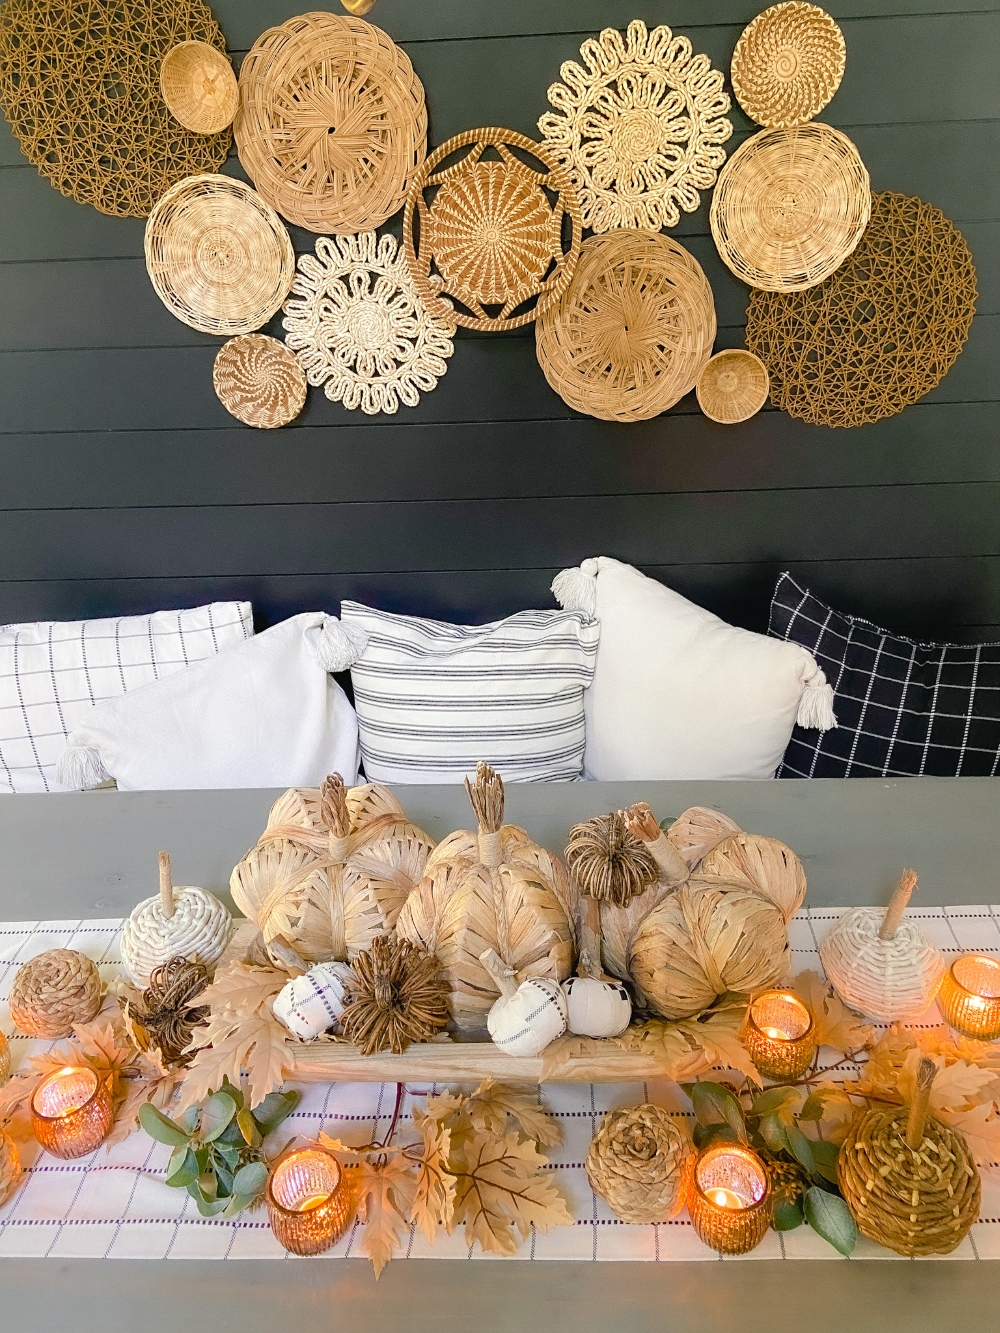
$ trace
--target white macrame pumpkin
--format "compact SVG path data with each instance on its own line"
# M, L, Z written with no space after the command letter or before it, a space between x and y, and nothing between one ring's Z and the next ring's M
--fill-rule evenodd
M494 980L501 993L488 1013L487 1030L494 1043L508 1054L519 1057L536 1057L554 1040L566 1033L568 1020L567 1000L561 983L545 977L530 977L518 986L513 970L507 967L494 950L488 949L480 957L480 961Z
M305 973L290 980L275 998L273 1005L274 1016L295 1036L303 1040L311 1040L325 1032L339 1028L339 1020L346 1002L349 983L353 975L349 966L339 962L325 962L313 966Z
M228 944L233 928L232 917L225 905L211 893L197 886L173 886L169 854L159 852L160 893L138 903L122 926L119 943L122 965L129 979L137 986L146 988L153 970L178 956L214 968Z
M601 980L594 977L579 976L568 978L563 984L567 1005L569 1031L574 1034L596 1038L605 1038L617 1036L626 1029L631 1019L632 1005L628 992L623 984L616 980Z

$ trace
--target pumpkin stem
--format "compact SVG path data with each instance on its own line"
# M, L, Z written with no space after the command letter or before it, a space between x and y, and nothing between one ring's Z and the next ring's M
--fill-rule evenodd
M916 1089L910 1106L906 1131L906 1143L914 1151L918 1150L923 1139L924 1128L928 1112L931 1087L937 1072L936 1064L931 1058L923 1057L919 1064L916 1077Z
M893 940L907 905L917 882L917 875L913 870L907 869L903 873L891 900L879 931L879 938L885 941Z
M670 841L665 832L659 825L649 805L639 801L621 812L629 833L645 846L658 866L660 880L671 888L689 879L690 870L680 853Z
M168 851L160 851L158 855L159 875L159 892L162 911L167 920L173 917L175 908L170 857Z
M506 998L512 997L518 991L518 984L514 971L504 963L494 949L490 948L480 954L480 961L495 983L502 995Z
M326 778L321 789L321 806L320 810L322 823L329 833L329 857L336 864L342 864L346 859L348 842L350 831L350 819L346 799L346 789L342 776L338 773L333 773Z

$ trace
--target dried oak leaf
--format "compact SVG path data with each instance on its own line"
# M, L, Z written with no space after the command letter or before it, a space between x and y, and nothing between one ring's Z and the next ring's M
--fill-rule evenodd
M826 981L813 971L807 970L792 977L790 985L806 1005L813 1017L818 1046L828 1046L845 1055L869 1047L873 1038L873 1028L861 1022L855 1014L848 1010Z
M994 1104L990 1102L978 1105L968 1110L958 1112L946 1110L936 1112L940 1119L963 1134L978 1165L982 1168L994 1168L1000 1165L1000 1118Z
M662 1076L678 1082L690 1081L717 1066L736 1070L756 1085L760 1085L760 1077L739 1037L746 1010L746 1001L733 999L710 1011L687 1019L673 1021L654 1019L640 1026L631 1027L614 1041L626 1048L654 1057L662 1067Z
M477 1240L484 1251L503 1254L515 1254L518 1243L514 1233L515 1227L525 1239L533 1226L543 1232L560 1225L574 1225L574 1220L563 1198L549 1177L540 1172L547 1162L530 1141L522 1141L516 1132L509 1132L498 1141L487 1133L469 1133L452 1157L452 1168L456 1177L455 1207L452 1228L464 1222L466 1240L471 1245Z
M239 1088L242 1072L247 1074L250 1108L256 1107L270 1092L280 1088L294 1068L294 1057L285 1029L275 1017L268 1002L249 1017L228 1011L213 1014L208 1024L196 1030L191 1047L197 1051L187 1069L177 1110L183 1110L200 1101L222 1086L225 1078Z
M558 1121L548 1114L540 1104L536 1095L523 1093L490 1077L484 1080L466 1102L465 1107L472 1125L477 1131L490 1134L498 1140L507 1132L508 1117L514 1120L526 1137L544 1147L553 1146L562 1140L562 1129Z
M394 1155L383 1163L362 1160L360 1167L359 1215L364 1224L362 1247L371 1260L377 1278L400 1245L401 1233L408 1228L416 1190L416 1179L412 1163L401 1155Z

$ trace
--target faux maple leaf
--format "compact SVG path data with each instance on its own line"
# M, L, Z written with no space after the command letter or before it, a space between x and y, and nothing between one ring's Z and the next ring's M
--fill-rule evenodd
M547 1161L530 1142L521 1140L516 1132L509 1132L498 1141L487 1133L474 1133L468 1136L452 1165L456 1178L455 1204L452 1228L464 1222L466 1240L470 1245L478 1241L484 1251L512 1255L517 1249L515 1227L525 1239L533 1226L542 1233L558 1225L573 1225L574 1220L563 1198L549 1176L541 1172Z
M456 1192L456 1179L448 1169L451 1149L451 1130L438 1121L425 1117L420 1126L424 1140L417 1161L416 1185L411 1208L410 1218L421 1230L432 1245L439 1227L449 1231L454 1211Z
M1000 1162L1000 1115L991 1101L963 1111L940 1110L936 1112L940 1119L963 1134L978 1165L982 1168L995 1168Z
M825 1080L813 1089L799 1115L799 1121L816 1123L818 1136L836 1144L841 1144L846 1137L849 1129L861 1109L844 1090L842 1085Z
M809 970L798 974L791 979L791 987L806 1005L813 1017L818 1046L828 1046L845 1055L869 1047L873 1039L873 1028L864 1023L842 1003L829 984L814 971Z
M498 1139L507 1132L508 1117L513 1119L526 1136L542 1146L553 1146L561 1141L562 1129L558 1122L541 1107L536 1096L519 1092L507 1085L497 1082L492 1077L485 1079L466 1102L466 1109L473 1127L479 1132L487 1132Z
M996 1081L994 1072L960 1060L947 1064L944 1056L932 1057L938 1071L931 1086L929 1103L931 1110L937 1113L944 1110L963 1111L993 1098L985 1096ZM919 1045L907 1055L899 1075L898 1088L903 1101L907 1104L912 1100L915 1091L917 1070L926 1053Z
M899 1103L901 1099L899 1092L899 1081L906 1059L917 1046L916 1039L910 1031L895 1023L869 1051L868 1059L861 1069L856 1081L844 1084L849 1091L881 1100Z
M199 1004L210 1006L213 1016L220 1011L246 1015L256 1014L279 992L289 979L287 973L279 969L255 967L236 961L217 971L213 982L198 996Z
M185 1075L178 1111L203 1100L227 1078L239 1088L243 1070L247 1075L250 1108L256 1107L270 1092L279 1088L294 1069L294 1058L286 1030L274 1016L268 1000L248 1016L229 1008L213 1013L208 1024L196 1030L190 1048L197 1051Z
M359 1216L364 1224L362 1247L371 1260L377 1278L400 1245L401 1233L409 1228L409 1217L416 1193L416 1179L412 1163L400 1154L381 1162L362 1161L359 1170Z
M755 1084L760 1084L760 1077L739 1037L746 1010L746 1000L733 998L714 1009L687 1019L674 1021L654 1019L638 1027L632 1027L615 1040L626 1049L636 1050L652 1056L661 1064L663 1077L679 1082L689 1082L718 1065L738 1071Z

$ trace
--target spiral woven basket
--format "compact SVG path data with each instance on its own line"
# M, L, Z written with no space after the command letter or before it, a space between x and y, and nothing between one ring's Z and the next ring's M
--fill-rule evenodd
M742 143L721 171L710 207L710 227L721 258L737 277L752 287L768 291L795 292L815 286L835 271L860 242L870 217L872 202L869 175L854 145L842 132L820 122L793 129L764 130Z
M764 10L743 30L734 50L731 67L732 87L742 108L751 119L768 128L793 128L812 120L831 100L840 84L846 66L846 46L842 32L832 17L816 5L790 0Z
M306 377L295 355L279 340L256 332L231 339L218 351L213 368L213 384L219 400L230 414L247 425L266 429L278 428L291 422L303 408L307 393Z
M769 378L766 367L754 354L741 349L727 349L712 357L699 375L696 386L697 399L703 413L710 419L721 424L735 424L751 418L762 408L767 399L769 387Z
M541 314L536 329L536 354L549 386L571 407L596 418L626 422L649 419L665 411L693 388L711 353L716 331L716 316L711 288L695 258L670 237L649 231L622 229L589 238L583 245L575 274L560 302Z
M31 1036L53 1040L69 1036L76 1023L87 1023L94 1019L101 1007L102 985L98 968L92 960L76 950L57 948L42 953L18 969L10 992L9 1007L12 1020L19 1030Z
M280 307L291 286L295 270L294 253L286 229L273 209L248 185L223 175L192 176L178 183L160 199L149 218L145 233L145 252L148 274L159 297L177 319L204 333L228 335L252 332L265 323Z
M637 1107L609 1112L591 1143L585 1163L588 1179L595 1193L605 1201L622 1221L636 1224L665 1222L677 1214L685 1203L687 1171L693 1157L693 1146L666 1111L655 1105L647 1103Z
M187 40L172 48L163 59L160 70L160 85L163 99L174 116L185 128L200 134L216 134L230 126L237 111L239 96L236 77L225 53L204 42Z

